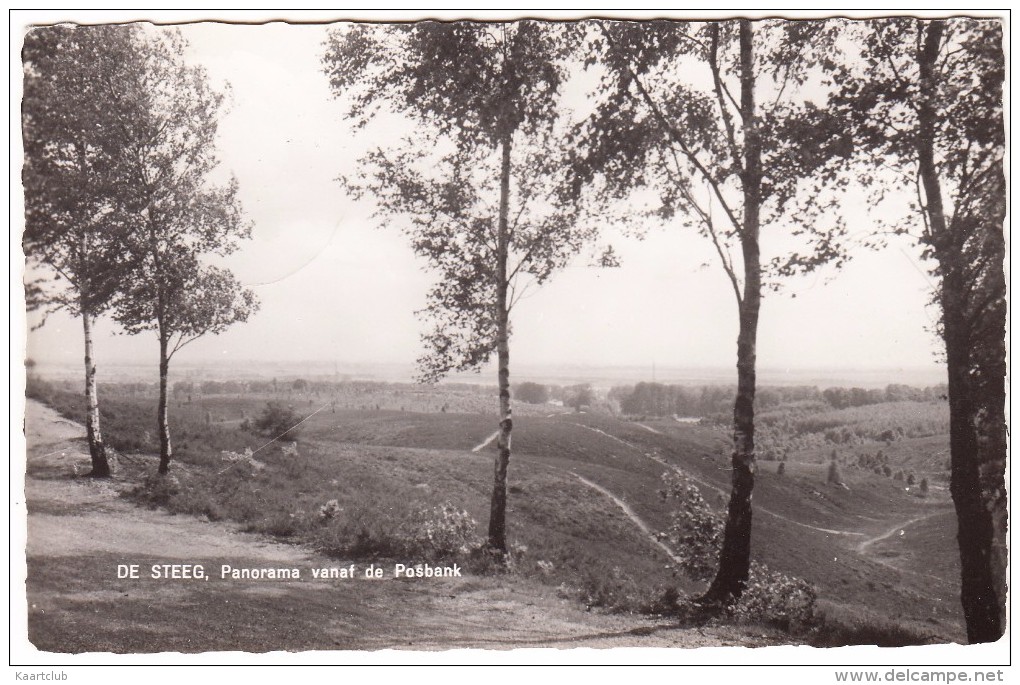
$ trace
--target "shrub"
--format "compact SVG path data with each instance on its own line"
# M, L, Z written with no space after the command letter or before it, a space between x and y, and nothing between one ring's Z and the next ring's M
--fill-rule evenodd
M326 521L336 518L342 510L337 499L331 499L319 509L319 516L321 520Z
M785 470L786 462L784 461L779 463L777 470L777 474L778 476L782 476L785 474Z
M927 495L929 490L929 484L927 478L922 478L920 485L920 491L922 495Z
M129 492L129 496L152 507L166 507L174 497L181 493L182 485L179 479L173 474L166 475L150 474L138 485Z
M681 560L680 567L691 578L706 581L711 579L722 542L723 522L711 509L696 486L687 478L676 472L666 472L662 477L665 488L658 493L665 500L674 500L675 509L672 514L670 528L659 536L670 545Z
M352 504L342 509L337 500L330 500L318 510L318 522L314 536L318 547L329 556L367 558L403 558L417 562L469 555L481 546L481 539L476 535L477 523L468 513L447 501L437 506L416 507L406 502L391 502L392 506L385 506L379 503Z
M631 575L617 565L606 569L591 570L587 569L581 570L577 598L588 607L601 607L614 610L637 606L650 607L653 603L653 598L645 596L636 589L640 586Z
M478 523L466 512L447 501L438 506L420 510L399 530L405 544L406 554L414 554L430 559L447 557L457 554L468 554L473 546L477 546L480 542L476 533Z
M724 524L722 518L710 509L695 485L685 477L675 472L668 472L662 477L666 486L659 496L677 501L670 529L659 537L671 544L681 561L681 569L691 578L707 581L713 577L722 542ZM770 570L763 564L752 562L749 580L739 601L728 608L733 617L777 626L785 630L798 629L811 623L814 618L817 595L813 587L803 580ZM680 612L688 611L689 607L680 606Z
M827 484L833 484L837 485L841 483L842 480L837 463L835 461L831 461L828 468L827 479Z
M549 392L547 387L541 384L530 382L523 382L516 386L514 390L514 397L518 400L530 404L545 404L549 399Z
M815 626L811 632L809 642L816 647L834 647L852 645L876 645L880 647L898 647L912 645L937 644L943 641L925 627L911 622L893 620L872 613L857 607L853 608L827 604L816 611Z
M288 440L294 440L296 436L295 426L301 421L301 417L291 408L271 400L256 419L254 425L256 429L272 437L282 436Z
M800 629L811 624L815 621L817 594L814 588L805 581L791 576L770 570L764 564L752 563L749 580L739 601L729 609L733 617L751 622L770 624L787 631Z

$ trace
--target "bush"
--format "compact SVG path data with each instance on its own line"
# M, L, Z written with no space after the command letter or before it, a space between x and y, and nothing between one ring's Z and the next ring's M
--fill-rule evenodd
M681 560L680 567L686 575L694 579L706 581L712 578L722 541L723 525L721 519L711 509L702 496L696 485L685 477L675 472L667 472L661 477L666 487L658 492L664 500L675 500L675 509L671 516L671 526L659 536L670 545Z
M287 440L293 441L296 437L296 425L301 421L301 417L291 408L271 400L256 419L254 425L256 429L272 437L282 437Z
M331 499L319 509L319 516L321 520L325 521L334 519L340 514L342 510L337 499Z
M708 582L713 577L722 542L724 526L722 518L711 510L695 485L685 477L675 472L668 472L662 476L666 488L659 493L665 499L674 499L677 503L669 530L659 537L672 546L681 561L680 567L691 578ZM749 580L739 601L727 609L733 617L776 626L786 630L802 629L814 620L817 593L806 581L771 570L763 564L752 561ZM681 606L681 612L689 609Z
M770 570L764 564L752 563L749 580L739 601L729 609L733 617L751 622L773 625L787 631L801 629L812 624L816 618L817 593L813 587L803 580Z
M580 384L566 388L566 400L565 404L573 408L576 412L580 412L585 406L589 406L595 401L595 396L589 384Z
M437 506L414 508L405 504L387 508L385 512L370 506L340 506L338 500L330 500L318 509L318 524L315 536L320 550L331 556L365 558L395 558L415 561L428 561L468 555L481 546L481 538L476 535L477 523L468 513L447 501Z
M548 402L549 398L549 392L547 387L541 384L530 382L525 382L515 386L514 395L515 399L530 404L544 404Z
M834 485L839 485L842 481L841 475L836 461L830 461L827 476L827 484Z
M399 530L405 544L405 554L420 556L427 559L436 559L470 552L471 548L481 543L476 533L478 524L465 510L457 508L451 502L447 501L438 506L420 510Z
M182 485L177 476L171 475L150 474L138 485L129 492L129 496L152 507L167 507L171 500L182 492Z

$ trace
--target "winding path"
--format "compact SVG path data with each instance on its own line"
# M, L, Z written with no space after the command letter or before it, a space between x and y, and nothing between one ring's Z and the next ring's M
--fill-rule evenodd
M865 553L868 547L876 543L889 538L898 533L902 534L905 529L915 524L933 517L945 514L945 510L940 510L928 513L898 524L878 535L867 539L861 542L857 545L856 550L861 553Z
M631 508L627 503L607 489L573 472L575 477L587 486L601 493L613 501L624 513L645 535L650 541L661 549L670 559L679 564L683 561L665 544L661 541L651 529Z
M471 451L475 453L479 452L484 449L499 437L499 429L492 434L486 438L483 442L474 447Z
M728 493L723 489L695 476L662 458L647 452L633 444L597 428L577 423L573 425L595 432L611 439L639 453L645 457L679 474L685 478L705 488L713 491L726 497ZM827 534L849 536L865 536L865 533L824 528L804 523L774 512L757 504L753 507L755 512L764 514L792 524Z

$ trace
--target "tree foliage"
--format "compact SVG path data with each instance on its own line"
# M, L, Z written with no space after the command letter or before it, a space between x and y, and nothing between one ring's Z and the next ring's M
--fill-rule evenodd
M125 143L114 122L138 115L135 103L110 97L104 85L130 78L135 64L135 30L107 26L85 27L56 26L35 29L27 33L22 54L25 72L22 124L25 154L22 178L25 190L25 228L21 242L31 266L42 267L27 289L29 308L64 309L76 316L84 310L95 316L107 309L128 263L121 242L129 228L122 196L127 184Z
M246 320L257 305L253 293L241 287L230 271L203 263L204 258L231 254L252 229L242 216L236 180L217 185L211 178L219 163L215 143L218 121L223 112L224 95L213 88L204 70L184 61L185 42L177 31L164 31L146 36L139 46L144 58L144 70L135 83L121 83L125 97L146 102L145 115L121 124L121 131L131 152L131 165L133 224L128 246L139 264L121 289L116 316L129 334L153 330L169 341L169 355L203 334L220 332L233 323Z
M268 436L274 438L284 436L286 440L293 441L297 437L294 428L303 418L295 412L293 408L276 401L269 401L254 421L254 427Z
M526 403L533 404L544 404L548 402L549 398L549 392L548 387L542 384L531 382L524 382L517 385L514 391L514 398Z

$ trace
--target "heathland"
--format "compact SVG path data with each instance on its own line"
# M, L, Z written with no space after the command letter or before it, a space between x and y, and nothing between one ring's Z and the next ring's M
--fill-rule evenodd
M705 588L695 557L698 541L724 513L729 481L725 412L733 390L642 384L602 391L585 386L543 386L542 403L515 402L514 454L509 485L510 563L495 563L482 551L491 479L495 406L493 389L469 384L419 385L291 378L285 380L181 382L174 387L170 412L177 468L171 478L153 478L155 388L142 382L101 385L104 437L117 454L118 476L108 488L75 475L88 469L74 436L53 435L54 420L45 421L29 450L28 480L72 492L49 500L29 493L30 525L29 565L30 637L39 648L60 651L202 651L209 649L443 648L464 644L465 601L488 606L481 614L506 623L526 606L536 632L509 623L477 644L510 647L528 643L556 644L619 633L627 644L909 644L963 640L953 509L947 493L947 409L939 390L892 386L878 391L777 387L760 393L760 442L752 543L758 583L729 615L708 619L676 610ZM214 576L215 583L116 579L117 564L139 563L143 569L166 558L247 567L301 566L308 580L236 583ZM324 595L311 582L311 568L398 564L458 565L464 576L375 586L336 579ZM356 626L388 619L410 601L448 626L410 641L402 628L381 629L369 639L357 636ZM81 420L85 402L71 386L32 378L28 394L70 420ZM150 549L134 538L145 526L115 532L127 519L152 522L176 530ZM265 617L294 626L293 638L277 645L255 625ZM57 553L49 536L88 538L89 542ZM204 550L202 540L223 534L242 547ZM694 488L696 501L677 499L670 477ZM158 597L161 608L140 624L142 609ZM199 628L180 636L181 615ZM224 616L241 628L221 635ZM692 641L691 629L714 634ZM704 530L689 524L692 509Z

